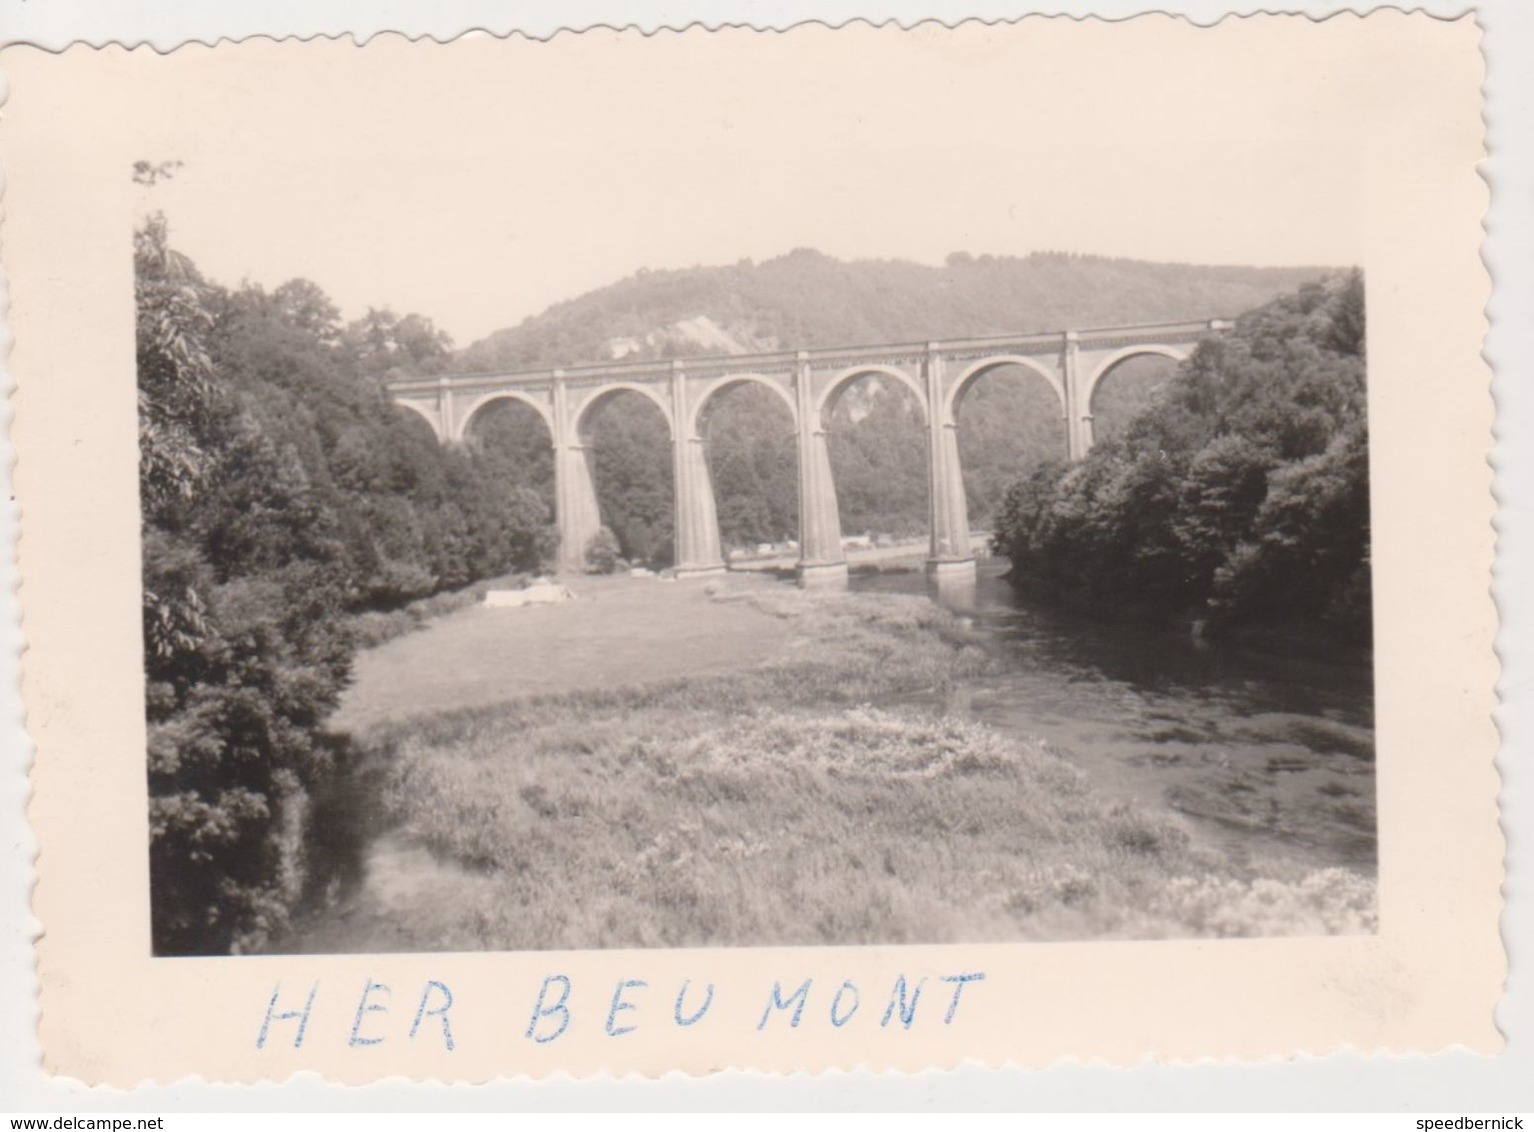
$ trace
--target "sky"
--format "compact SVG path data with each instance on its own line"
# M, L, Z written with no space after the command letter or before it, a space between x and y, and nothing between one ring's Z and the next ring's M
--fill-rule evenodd
M133 112L154 115L144 158L185 162L173 180L144 191L140 207L165 211L174 243L220 283L314 280L353 318L370 305L427 314L460 345L640 270L764 260L804 246L843 258L902 258L937 264L954 250L1010 256L1051 249L1177 262L1332 265L1362 262L1354 171L1367 129L1367 103L1346 56L1246 38L1239 20L1202 30L1159 19L1131 38L1118 26L1030 20L1031 27L806 30L641 36L599 32L541 43L480 37L444 46L385 38L363 49L333 41L296 45L305 66L270 43L247 43L215 69L206 50L169 57L163 94Z

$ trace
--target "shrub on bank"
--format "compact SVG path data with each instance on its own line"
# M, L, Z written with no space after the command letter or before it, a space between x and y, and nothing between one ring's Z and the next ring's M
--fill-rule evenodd
M618 539L611 529L604 526L588 541L584 554L587 573L598 574L611 574L619 570L621 548Z

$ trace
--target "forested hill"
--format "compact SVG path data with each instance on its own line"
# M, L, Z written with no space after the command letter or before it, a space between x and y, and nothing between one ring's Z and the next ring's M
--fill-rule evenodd
M638 359L733 353L1234 316L1320 275L1323 268L1265 268L1168 264L1058 253L1038 253L1022 258L953 254L940 268L899 260L841 261L805 248L765 262L644 272L568 301L466 347L455 362L468 371L567 365L629 357Z

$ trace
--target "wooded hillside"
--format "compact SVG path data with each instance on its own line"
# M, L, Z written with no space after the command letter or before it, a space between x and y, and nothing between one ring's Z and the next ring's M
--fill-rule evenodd
M939 267L898 260L841 261L806 248L764 262L643 272L551 308L468 346L453 362L466 370L560 366L609 360L617 353L642 358L806 348L1233 316L1321 274L1322 268L1266 268L1165 264L1060 253L1039 253L1025 257L952 255Z

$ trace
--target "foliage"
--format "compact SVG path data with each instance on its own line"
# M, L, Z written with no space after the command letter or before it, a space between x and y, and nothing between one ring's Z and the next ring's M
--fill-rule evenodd
M207 463L197 435L204 428L211 383L211 365L205 344L211 318L203 303L200 281L191 262L165 247L165 221L155 216L135 235L136 289L136 356L138 375L140 478L144 508L149 515L162 513L177 500L189 498L203 478Z
M1066 451L1065 423L1057 393L1041 376L1017 366L997 368L974 381L964 392L957 406L957 439L971 528L989 529L1010 485L1033 471L1040 463L1060 459Z
M1357 271L1302 288L1243 316L1229 334L1204 342L1150 408L1076 466L1048 465L1016 484L1006 498L995 541L1021 574L1062 593L1095 602L1130 603L1151 611L1191 613L1217 628L1239 624L1321 623L1350 641L1366 641L1370 633L1369 530L1363 283Z
M588 415L586 442L592 453L593 476L599 502L602 522L617 538L622 558L657 569L671 566L674 555L674 470L669 428L660 411L646 396L630 391L622 391L605 397Z
M584 556L587 572L597 574L611 574L617 570L620 558L620 547L618 539L610 529L604 526L589 540L584 552Z
M493 481L506 487L527 490L537 495L550 515L555 511L554 457L552 439L548 426L539 412L524 402L507 399L492 402L476 412L470 422L466 442L487 466Z
M517 568L532 569L551 551L548 506L536 492L498 482L499 465L475 452L452 452L386 402L372 374L403 339L400 319L373 354L361 348L364 328L342 326L335 307L315 285L298 279L267 293L251 284L229 291L205 281L191 262L168 247L164 219L155 216L135 236L145 643L154 946L160 954L219 952L251 946L279 927L302 879L297 852L308 788L324 776L331 758L320 732L350 674L353 618Z
M711 479L715 495L722 543L727 548L749 548L761 543L775 543L798 537L798 468L792 416L779 397L759 384L741 384L722 391L709 404L702 427Z
M828 446L843 532L858 534L883 534L900 536L926 532L928 520L927 441L925 419L919 402L904 385L883 377L865 377L846 388L828 413Z
M449 368L453 346L451 338L427 317L413 313L400 317L388 309L369 308L363 317L348 325L340 333L341 339L355 357L360 368L368 374L385 374L397 369L416 375L437 374Z
M1368 466L1367 440L1361 420L1336 435L1322 453L1289 464L1271 474L1268 492L1254 522L1255 538L1241 543L1215 573L1213 608L1228 617L1270 621L1295 617L1328 623L1349 639L1367 640L1371 628Z

